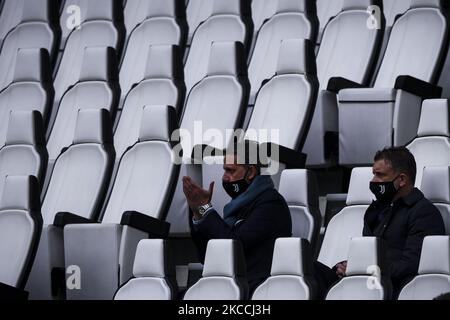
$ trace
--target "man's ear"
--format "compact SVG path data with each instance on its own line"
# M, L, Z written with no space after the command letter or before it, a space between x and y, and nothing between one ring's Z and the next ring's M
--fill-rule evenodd
M400 179L400 187L402 187L406 186L409 182L409 178L406 174L402 173L399 175Z
M250 166L249 169L247 176L247 181L249 182L253 181L253 180L257 175L257 168L254 166Z

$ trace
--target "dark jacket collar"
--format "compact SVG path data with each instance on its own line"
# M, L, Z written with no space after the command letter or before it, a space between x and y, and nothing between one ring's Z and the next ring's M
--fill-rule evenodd
M424 196L422 192L419 189L415 188L409 193L409 194L401 198L396 200L394 203L395 204L398 202L403 202L406 206L411 207L424 198Z

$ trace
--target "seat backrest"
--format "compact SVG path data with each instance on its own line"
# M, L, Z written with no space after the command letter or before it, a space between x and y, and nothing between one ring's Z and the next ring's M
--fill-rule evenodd
M442 5L440 1L411 0L411 5L409 10L397 20L393 26L385 54L374 85L377 88L393 88L397 77L403 75L408 75L425 81L434 83L437 79L444 47L446 43L448 35L448 21L441 9Z
M410 8L411 4L411 0L383 0L383 11L386 21L386 27L387 29L391 29L394 24L396 20L399 16L403 14Z
M147 240L141 240L138 244L134 261L133 270L133 278L121 287L114 296L114 300L171 300L175 299L178 293L178 288L175 277L175 267L171 252L167 240L157 239L151 239Z
M213 2L212 15L198 27L194 34L185 67L185 78L187 93L207 74L208 66L208 59L209 51L213 42L241 42L248 51L252 35L251 8L249 0L210 0Z
M84 50L80 76L77 83L66 92L61 101L58 110L55 110L55 116L49 136L47 145L50 161L54 162L64 148L66 148L72 143L74 135L79 110L84 109L106 109L110 114L114 114L118 101L119 95L117 61L116 53L113 48L97 47L88 47Z
M242 246L237 240L230 240L218 239L209 241L207 247L203 272L200 280L187 290L183 300L242 300L247 299L248 291L248 285L246 281L246 272L245 259Z
M51 74L49 56L45 49L20 49L17 53L17 57L13 66L14 71L13 82L4 90L0 94L0 145L4 145L6 137L10 111L32 111L36 110L42 114L45 122L52 99L53 93L51 82Z
M23 290L24 288L34 260L42 228L42 218L40 210L39 190L39 186L36 178L32 176L8 176L5 181L0 202L0 257L0 282Z
M5 145L0 150L0 195L1 195L6 177L10 175L15 176L35 176L42 185L48 158L45 146L45 138L42 118L38 111L15 111L10 114L9 118L7 134Z
M447 236L450 235L450 167L444 166L446 167L424 167L421 185L421 190L424 194L425 198L431 201L439 210L443 219Z
M248 71L251 88L250 103L252 104L255 99L256 95L264 80L269 79L275 74L277 66L281 41L287 39L308 39L315 42L318 28L315 1L307 0L278 0L277 13L268 20L260 29L250 63Z
M270 277L256 289L252 296L252 300L309 300L314 298L314 290L310 281L313 273L312 256L309 243L305 239L295 238L280 238L276 240L275 244Z
M188 43L190 44L193 36L198 26L210 17L212 13L213 9L214 1L208 0L190 0L187 5L186 13L187 21L189 28Z
M323 32L323 36L317 58L317 74L319 81L321 90L326 90L330 78L335 77L342 77L361 84L368 84L381 44L382 37L384 29L384 22L379 29L371 29L367 27L367 23L369 16L367 12L367 8L372 5L377 5L381 6L381 0L368 0L360 1L344 0L342 3L342 10L333 18L328 22Z
M291 169L282 171L280 182L279 191L286 201L290 210L292 222L292 236L308 240L314 246L320 231L321 219L319 208L319 197L317 181L315 176L312 171L300 169Z
M67 90L79 81L82 68L84 53L86 47L110 47L116 50L116 53L120 53L122 45L123 39L122 35L113 21L119 20L113 15L117 14L118 10L112 10L113 6L117 5L118 1L110 1L113 3L105 2L104 6L89 5L85 14L85 21L71 32L67 40L64 52L54 80L55 93L54 106L54 111L58 108L60 101Z
M52 0L36 0L34 1L26 2L20 23L9 33L4 40L2 49L0 55L0 90L6 87L12 82L14 75L14 66L16 65L17 51L20 49L35 48L41 48L46 49L53 61L56 51L58 38L49 21L53 21L56 14Z
M0 46L3 41L9 32L15 28L21 21L24 4L27 1L23 0L4 0L3 7L0 13Z
M291 39L281 41L279 53L277 70L269 81L262 87L257 96L254 109L247 129L246 136L249 140L258 141L259 143L272 142L294 150L302 149L310 125L317 96L318 85L316 75L314 43L308 40ZM269 141L271 135L256 134L263 129L269 131L278 130L279 141Z
M438 166L450 166L450 142L449 107L448 100L440 99L426 100L423 102L417 137L407 146L415 158L417 166L416 183L416 187L421 187L423 171L425 167Z
M180 128L180 132L183 139L181 143L185 156L189 157L195 145L209 144L213 147L223 149L228 146L229 141L223 141L231 138L226 136L226 129L231 130L240 126L243 121L244 111L247 105L248 97L248 81L246 71L246 66L244 49L242 44L237 42L214 42L210 50L208 71L206 77L197 84L189 93L182 117ZM221 133L224 139L218 139L207 144L203 139L203 133L200 137L195 130L201 124L200 132L204 133L212 130L216 133Z
M171 137L172 133L177 127L177 118L174 108L166 106L148 106L144 108L138 141L123 155L101 223L111 223L120 224L123 213L127 211L135 211L161 220L165 219L178 175L179 167L172 159L172 150Z
M418 275L402 289L398 299L401 300L431 300L441 295L442 294L450 292L450 236L428 236L424 238L420 259Z
M129 37L120 69L120 85L122 90L120 107L122 106L126 95L134 85L138 83L144 79L145 73L150 47L154 45L177 45L184 49L186 37L185 16L184 1L176 0L159 0L152 1L148 8L147 17L138 27L136 27Z
M323 32L330 20L340 13L342 11L344 0L317 0L316 4L317 8L317 14L319 22L319 30L318 43L320 43L322 38Z
M372 172L372 168L356 168L352 170L352 173L346 202L347 206L331 219L327 227L319 255L317 260L331 268L340 262L347 260L347 256L349 248L350 241L352 237L361 237L363 229L365 211L371 203L374 197L369 188L369 183L373 176Z
M107 110L101 109L85 109L79 111L73 142L56 160L44 198L42 208L43 219L45 224L52 224L57 213L62 212L67 212L90 219L96 219L102 203L111 174L114 157L114 151L112 145L112 133L110 116Z
M118 160L130 145L132 145L138 140L140 125L142 120L143 110L142 106L161 105L173 106L180 115L184 101L185 93L182 53L178 46L168 45L154 45L149 49L145 71L144 79L129 92L125 100L115 132L114 141Z
M254 25L254 37L256 37L262 25L276 13L278 2L278 0L252 0L252 17Z

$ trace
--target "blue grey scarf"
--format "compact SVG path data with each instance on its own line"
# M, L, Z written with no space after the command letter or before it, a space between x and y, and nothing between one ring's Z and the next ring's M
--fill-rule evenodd
M256 177L245 192L240 195L227 204L224 208L224 220L231 228L235 225L238 220L237 215L240 210L254 201L259 195L268 190L274 188L273 182L270 176L266 175L262 175Z

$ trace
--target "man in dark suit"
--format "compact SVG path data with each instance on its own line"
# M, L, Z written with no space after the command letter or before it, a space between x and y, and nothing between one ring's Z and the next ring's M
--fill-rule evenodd
M260 159L259 154L256 158L250 154L250 150L259 150L254 145L250 147L250 142L246 141L243 148L235 146L232 152L228 152L225 157L224 172L222 180L223 187L233 200L224 207L224 218L222 219L210 203L213 191L214 183L210 185L209 190L204 190L189 177L183 177L183 190L192 213L191 234L199 252L200 261L204 261L207 243L211 239L235 239L240 241L243 245L247 268L247 275L250 292L254 291L258 285L270 276L270 272L275 240L281 237L290 237L292 230L290 212L285 200L274 187L270 176L261 175L261 161L250 162L251 159ZM244 155L237 152L243 150Z

